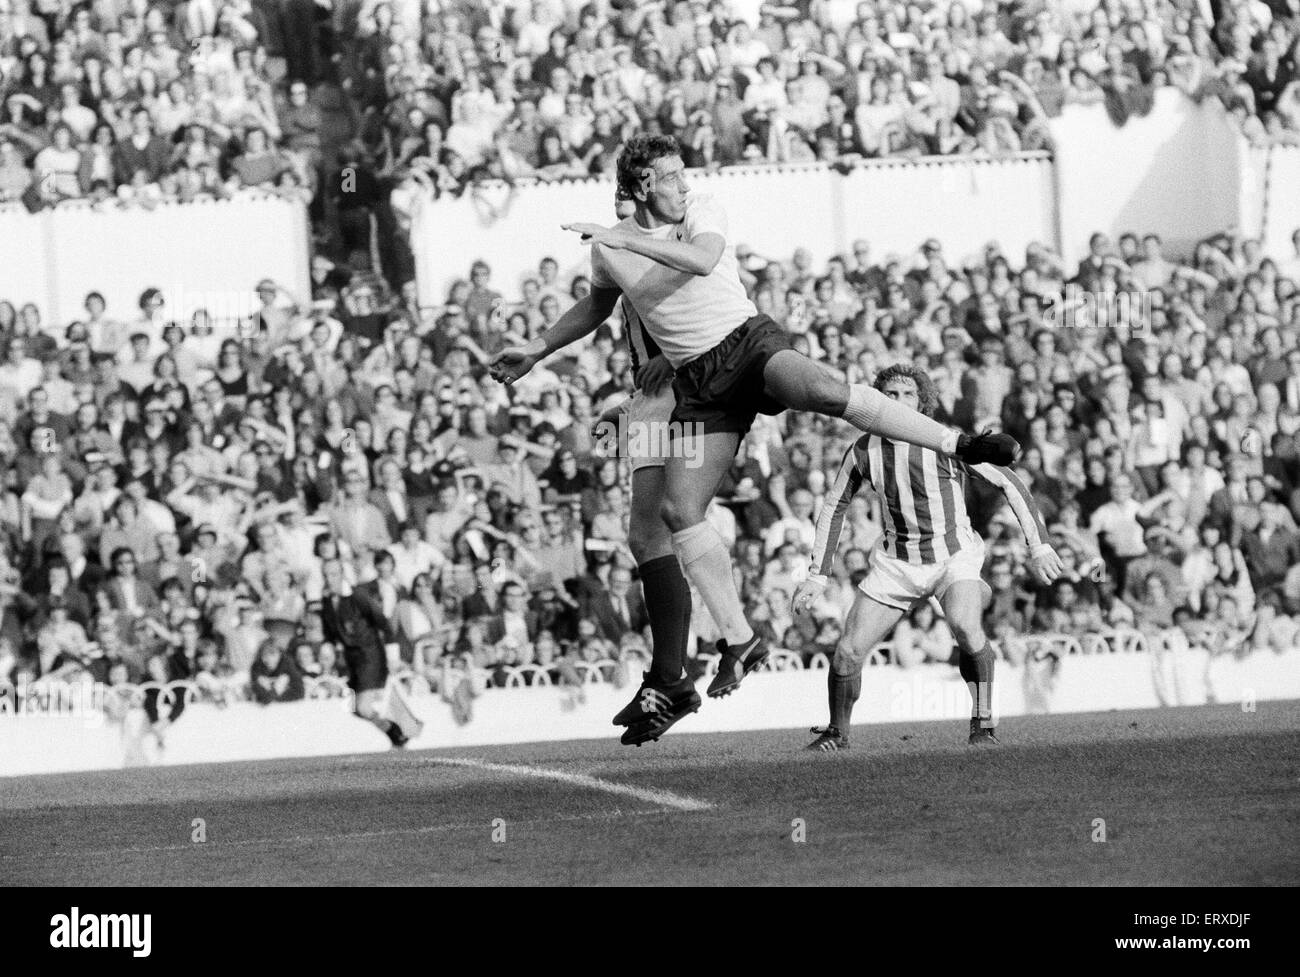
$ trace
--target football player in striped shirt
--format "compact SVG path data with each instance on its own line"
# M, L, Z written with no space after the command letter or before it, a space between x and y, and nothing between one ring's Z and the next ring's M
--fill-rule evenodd
M992 592L980 575L985 553L984 540L972 529L964 501L967 476L985 479L1003 492L1030 546L1030 567L1037 580L1049 585L1062 571L1061 560L1048 542L1039 510L1019 477L1006 467L987 463L969 464L922 447L869 434L858 439L846 453L832 488L827 493L819 516L810 576L795 589L794 613L805 613L825 588L851 498L865 485L880 499L884 532L870 555L869 568L850 609L829 673L830 723L812 731L818 735L808 749L830 751L848 748L851 711L861 692L862 668L869 653L918 602L936 597L959 646L959 670L971 694L972 709L968 742L972 745L996 744L992 699L995 654L982 627L983 609ZM881 371L873 385L887 397L930 415L938 404L934 383L925 371L910 364L896 364Z

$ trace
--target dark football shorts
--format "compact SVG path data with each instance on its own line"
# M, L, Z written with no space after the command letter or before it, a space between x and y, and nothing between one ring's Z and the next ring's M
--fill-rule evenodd
M677 370L673 384L676 402L672 417L674 434L695 429L684 426L700 424L704 433L734 432L743 436L750 428L757 414L776 415L787 408L764 393L764 370L769 360L780 351L792 349L791 334L765 315L760 314L747 320L712 349L690 361Z
M343 658L348 671L348 684L354 693L359 693L384 689L387 683L388 675L387 657L385 651L381 648L376 651L365 651L344 647Z

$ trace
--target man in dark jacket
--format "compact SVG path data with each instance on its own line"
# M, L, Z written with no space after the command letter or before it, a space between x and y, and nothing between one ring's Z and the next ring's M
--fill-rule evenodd
M114 178L118 184L131 185L137 171L144 171L148 182L156 182L165 172L171 152L165 140L154 133L152 117L146 108L138 108L132 114L132 134L116 145L113 155Z
M409 738L418 735L420 723L410 716L405 728L384 712L383 700L388 678L388 646L397 644L391 621L387 619L371 594L361 589L352 590L345 582L342 563L334 557L323 564L324 584L321 612L325 637L341 649L354 695L354 713L381 729L395 747L404 746Z
M301 700L305 696L303 677L294 661L283 652L279 644L273 639L267 639L262 645L250 671L250 684L255 701L263 705L275 702L288 702Z

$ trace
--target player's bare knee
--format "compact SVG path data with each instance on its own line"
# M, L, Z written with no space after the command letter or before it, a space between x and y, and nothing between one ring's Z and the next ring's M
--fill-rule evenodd
M799 383L776 385L774 391L769 384L769 391L775 394L778 399L792 409L819 413L832 416L841 416L847 405L848 385L836 377L819 371L810 377L801 377Z
M988 642L982 627L979 623L951 621L950 626L954 637L962 653L975 654L981 651Z
M667 535L666 529L661 532L648 530L644 527L639 527L633 520L628 533L628 545L634 560L639 566L655 555L655 551L662 548L662 538Z
M832 671L838 676L850 678L854 677L861 673L868 653L865 649L860 652L854 648L852 644L847 642L840 642L837 646L831 663Z
M704 512L688 505L684 505L671 498L665 498L660 507L660 516L671 532L678 532L704 521Z
M832 376L827 375L821 378L814 388L811 394L815 401L814 405L809 408L819 413L830 416L842 416L848 404L848 387L846 383Z

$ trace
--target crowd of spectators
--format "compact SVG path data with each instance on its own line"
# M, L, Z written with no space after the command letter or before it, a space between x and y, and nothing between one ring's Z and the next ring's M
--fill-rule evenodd
M393 293L371 271L317 266L310 297L258 282L260 310L246 320L214 323L201 311L177 323L158 289L145 291L138 310L113 310L92 293L83 320L45 325L33 305L0 304L0 677L16 684L50 676L129 683L186 679L217 702L236 685L264 703L302 696L305 679L340 675L339 653L321 633L322 560L339 554L353 586L368 588L398 633L399 670L411 684L439 692L467 715L471 676L498 686L526 665L558 684L580 685L584 670L618 682L643 663L650 649L646 610L628 545L628 471L593 430L598 417L633 388L629 356L617 320L507 389L486 375L490 354L548 328L590 286L586 276L560 281L554 259L542 257L536 276L498 287L481 259L437 307L418 306L411 284ZM1185 261L1168 260L1157 236L1094 237L1077 268L1038 243L1013 256L993 244L977 255L951 256L932 238L914 254L874 256L865 240L816 269L807 251L767 258L739 245L743 281L757 306L795 334L795 346L859 383L898 360L923 364L938 384L940 419L969 430L1002 427L1025 445L1017 470L1033 494L1067 569L1050 589L1035 589L1024 570L1025 544L1001 494L972 485L971 516L989 546L987 625L1009 655L1026 633L1098 633L1118 625L1185 635L1188 643L1220 652L1292 648L1300 609L1300 230L1289 261L1263 257L1256 242L1225 235L1201 242ZM733 548L738 585L752 620L771 643L808 661L834 650L843 616L882 524L866 493L852 501L831 583L810 615L792 619L789 599L807 568L816 514L854 429L817 415L789 413L755 424L708 515ZM899 665L952 658L944 622L921 607L897 631L887 656ZM702 664L717 633L697 600L692 652Z
M1003 153L1051 147L1046 122L1070 102L1102 102L1116 122L1149 109L1155 90L1171 85L1195 98L1218 97L1253 139L1295 142L1300 131L1300 80L1295 69L1300 11L1295 0L1028 0L1022 3L801 0L782 5L749 1L501 0L427 3L362 0L188 0L166 4L135 0L0 0L0 201L20 200L33 209L82 198L109 206L269 192L310 200L320 243L342 258L373 243L387 250L413 191L460 194L482 177L564 179L609 172L618 144L633 129L669 132L682 141L688 167L713 167L747 162L820 160L839 165L879 156ZM382 268L394 286L409 276L409 257L396 247Z

